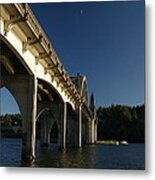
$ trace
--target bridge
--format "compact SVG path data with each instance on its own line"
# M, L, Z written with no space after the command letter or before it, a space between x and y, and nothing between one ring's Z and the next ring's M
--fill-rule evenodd
M1 4L0 25L1 63L1 82L0 87L6 87L14 97L19 107L23 121L22 126L22 151L21 155L23 159L31 159L35 158L37 122L40 121L41 135L41 146L48 146L50 142L50 136L52 128L56 123L58 132L58 145L60 149L63 149L73 147L81 147L86 144L92 144L96 142L97 138L97 122L95 105L93 95L91 98L89 106L88 97L88 86L86 77L81 75L71 76L67 73L58 56L53 48L41 26L37 20L28 4Z

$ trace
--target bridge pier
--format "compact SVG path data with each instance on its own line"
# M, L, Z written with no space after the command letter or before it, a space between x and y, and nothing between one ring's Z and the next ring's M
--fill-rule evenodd
M50 135L53 124L57 121L57 117L56 108L57 104L53 102L43 101L39 102L38 101L37 110L37 121L41 121L39 122L40 124L40 133L41 147L48 147L48 146L50 143Z
M71 109L67 108L70 110L67 110L67 132L66 130L67 136L67 142L66 142L68 147L73 147L71 148L78 147L79 147L79 127L78 114L75 112L71 111Z
M10 76L12 75L8 75L6 76L2 76L2 85L6 87L12 94L16 100L19 106L19 110L20 109L23 121L22 125L23 127L22 149L22 159L33 159L35 156L35 150L36 130L36 120L37 100L37 80L35 76L21 75L17 76L19 75Z
M58 138L58 144L60 149L65 149L66 147L66 138L67 122L67 104L68 103L64 102L58 105L58 113L57 111L58 115L58 120L60 123L60 128Z
M81 107L79 107L75 110L77 111L72 110L72 108L68 106L67 107L67 124L66 122L67 128L67 132L66 130L67 136L67 143L68 147L81 147L82 145L82 135L83 137L82 132L82 111Z
M89 121L89 144L94 144L94 140L95 138L94 134L95 130L94 126L95 124L94 123L94 119L92 120L91 118Z
M25 159L31 159L35 158L35 150L36 132L36 121L37 103L37 80L34 76L30 78L27 84L28 88L27 97L28 101L27 99L24 109L25 109L25 117L23 120L23 139L22 154L22 158ZM26 95L25 93L23 96Z
M59 149L65 149L66 147L67 122L67 103L65 102L43 102L38 105L38 112L41 123L41 146L47 147L50 142L50 134L52 127L55 121L56 123L57 121L58 131L58 145ZM48 109L48 111L46 112L47 111L43 109ZM52 113L52 115L49 114Z
M78 130L79 128L78 137L79 137L78 142L78 147L81 147L82 145L82 108L83 107L79 106L78 113L78 120L79 124L77 125L79 125Z
M97 122L95 120L94 131L94 143L98 142L97 141Z

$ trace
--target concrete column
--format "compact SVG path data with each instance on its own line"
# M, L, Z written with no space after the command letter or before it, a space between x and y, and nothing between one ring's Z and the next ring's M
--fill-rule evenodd
M27 103L25 104L25 108L26 110L24 114L23 125L23 139L22 154L22 158L25 159L31 159L35 158L35 150L36 132L36 121L37 103L37 79L34 77L30 77L28 83L27 95L26 93L24 96L27 96Z
M92 123L92 144L94 144L95 135L95 131L94 124L95 126L94 120L93 118Z
M67 148L66 147L66 134L67 120L67 105L68 104L64 103L64 107L62 113L63 111L63 118L62 116L63 124L63 149Z
M58 118L59 116L60 128L60 135L58 135L59 139L58 142L59 140L59 147L63 149L67 148L66 147L66 133L67 119L67 105L64 101L64 104L60 104L59 107L59 112L58 110L59 115Z
M82 145L82 108L80 105L78 114L79 116L79 147L83 146Z
M95 130L95 134L94 132L95 136L94 141L96 144L97 140L97 123L95 121L95 128L94 126Z
M36 121L37 101L37 80L35 76L23 75L15 75L13 76L9 75L7 76L3 76L1 77L1 81L2 85L6 87L12 94L16 100L18 104L22 116L23 124L23 130L22 149L22 158L33 159L35 156L35 150L36 130Z
M69 146L76 147L81 147L82 145L82 131L83 133L82 128L82 111L81 106L77 108L75 112L72 112L72 114L69 114L69 111L67 115L68 117L68 125L69 123L68 128L69 128L68 131L68 136L69 140L68 142L70 143Z
M94 124L95 126L94 119L90 119L89 122L89 144L94 144L95 136L95 131Z

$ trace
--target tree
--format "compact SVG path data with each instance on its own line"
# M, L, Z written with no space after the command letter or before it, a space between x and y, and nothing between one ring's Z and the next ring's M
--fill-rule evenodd
M120 140L118 141L126 140L130 142L144 142L145 132L145 107L144 105L135 107L132 107L120 105L113 105L109 107L99 107L97 111L97 115L99 120L98 123L98 139L103 140L101 139L108 140Z

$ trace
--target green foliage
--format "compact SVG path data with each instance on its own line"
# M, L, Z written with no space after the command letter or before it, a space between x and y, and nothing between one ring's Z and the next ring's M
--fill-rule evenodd
M129 142L135 142L144 143L145 139L145 105L133 107L118 105L113 105L109 107L99 107L97 111L98 121L98 139L101 140L116 140L120 141L125 140Z
M4 114L6 115L1 115L0 118L0 124L3 126L20 126L21 128L22 124L22 119L20 114Z
M6 115L1 115L0 118L0 137L19 138L23 137L22 136L22 119L20 114L4 114Z

